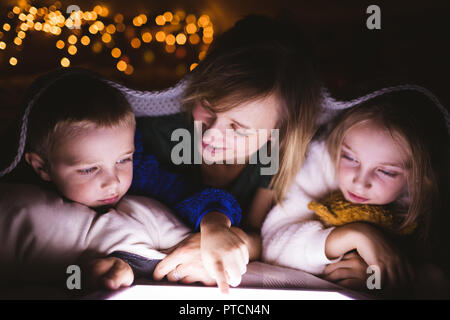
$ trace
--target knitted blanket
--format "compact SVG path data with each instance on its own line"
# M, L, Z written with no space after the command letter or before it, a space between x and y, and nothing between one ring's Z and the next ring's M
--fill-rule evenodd
M142 91L134 90L118 83L109 80L103 79L112 86L120 90L126 97L135 113L136 117L151 116L157 116L173 114L181 111L181 101L188 78L184 78L174 86L162 91ZM319 124L327 123L338 111L351 107L387 93L410 90L420 92L429 98L442 112L447 125L447 129L450 135L450 117L446 108L441 104L436 96L427 89L417 85L402 85L384 88L358 98L348 101L339 101L333 98L325 88L322 89L322 104L324 112L319 118ZM23 154L26 142L28 119L29 114L33 106L39 95L38 93L28 104L23 115L20 130L19 138L16 155L12 161L7 167L0 170L0 178L13 170L20 161ZM47 88L45 87L40 90L41 93ZM65 76L64 74L53 81Z

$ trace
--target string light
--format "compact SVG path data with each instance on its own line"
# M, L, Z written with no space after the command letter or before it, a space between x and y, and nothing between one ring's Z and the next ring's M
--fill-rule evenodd
M127 75L133 74L135 69L129 58L120 46L124 37L131 47L136 50L143 48L141 55L144 63L152 63L155 59L155 53L146 46L160 46L166 53L173 54L178 59L185 59L191 51L184 46L198 46L197 62L191 62L190 64L180 63L175 67L175 74L180 75L188 71L192 71L205 56L207 48L214 38L214 27L210 17L205 14L197 16L184 10L168 11L152 16L141 12L126 20L122 13L116 13L110 16L110 9L97 3L91 10L76 10L67 15L60 0L51 5L40 7L32 6L30 1L21 0L7 12L8 21L0 25L0 40L0 50L9 50L8 40L17 46L16 50L21 51L24 38L34 35L28 31L41 32L49 36L62 37L56 40L56 48L61 50L67 47L67 53L71 55L77 54L78 50L75 45L79 42L84 46L90 46L93 53L100 53L104 46L111 48L110 55L116 59L120 59L116 64L116 69ZM60 64L64 67L69 67L71 63L67 57L61 57ZM9 58L9 64L13 66L17 65L18 61L16 57ZM15 30L14 34L7 34L10 30ZM133 53L132 59L136 58Z

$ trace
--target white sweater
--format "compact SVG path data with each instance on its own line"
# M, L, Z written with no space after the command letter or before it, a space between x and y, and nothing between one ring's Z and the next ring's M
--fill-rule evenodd
M333 228L325 228L312 211L306 207L311 200L317 200L324 196L331 191L338 189L334 166L323 141L313 141L309 147L305 161L294 182L290 188L285 199L281 205L276 205L268 214L261 229L262 241L262 252L263 260L269 263L303 270L315 274L321 274L327 264L339 261L341 259L329 260L325 254L325 245L326 239Z
M8 184L0 184L0 283L15 275L21 280L44 281L53 279L57 275L64 275L68 265L76 264L81 256L86 257L106 256L116 251L123 251L139 255L149 259L161 259L166 256L160 250L169 248L177 244L189 235L190 230L163 205L155 200L139 196L125 196L116 207L103 214L98 214L88 207L62 199L57 194L32 185Z

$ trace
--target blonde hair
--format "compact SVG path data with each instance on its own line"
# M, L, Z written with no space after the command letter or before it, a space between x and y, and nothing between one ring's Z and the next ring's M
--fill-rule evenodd
M316 121L321 108L321 94L320 85L307 52L305 42L299 39L294 27L285 25L279 21L257 16L250 16L238 22L239 23L216 39L206 57L192 72L184 94L183 107L190 115L196 102L206 100L214 112L223 112L234 108L245 102L263 98L271 94L276 95L281 105L279 117L276 128L279 129L279 170L273 177L269 187L274 190L276 203L281 201L303 162L307 148L316 130Z
M432 150L433 140L440 135L438 130L432 132L431 127L438 124L435 119L431 120L431 110L424 105L427 101L412 99L415 95L402 93L383 96L344 111L335 120L335 124L326 140L327 148L337 169L340 158L341 147L346 134L352 127L365 122L372 122L389 132L394 140L406 154L408 159L404 165L409 171L407 179L407 186L409 199L408 206L400 214L402 221L398 228L403 229L417 223L421 226L421 234L425 239L428 235L431 213L435 203L439 202L439 187L438 168L435 150ZM442 114L439 122L442 122Z
M49 155L59 143L60 139L68 135L75 135L87 127L92 126L100 128L109 128L119 126L135 127L135 117L131 107L121 92L99 79L89 74L72 73L56 80L40 94L30 114L26 152L35 152L48 161Z

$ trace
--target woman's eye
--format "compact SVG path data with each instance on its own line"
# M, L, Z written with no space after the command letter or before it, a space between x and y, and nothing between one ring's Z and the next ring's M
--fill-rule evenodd
M231 126L233 130L237 135L242 136L249 136L250 134L247 129L242 129L236 126L237 125L233 125Z
M79 174L86 175L91 174L97 171L97 167L92 167L90 168L77 170Z

